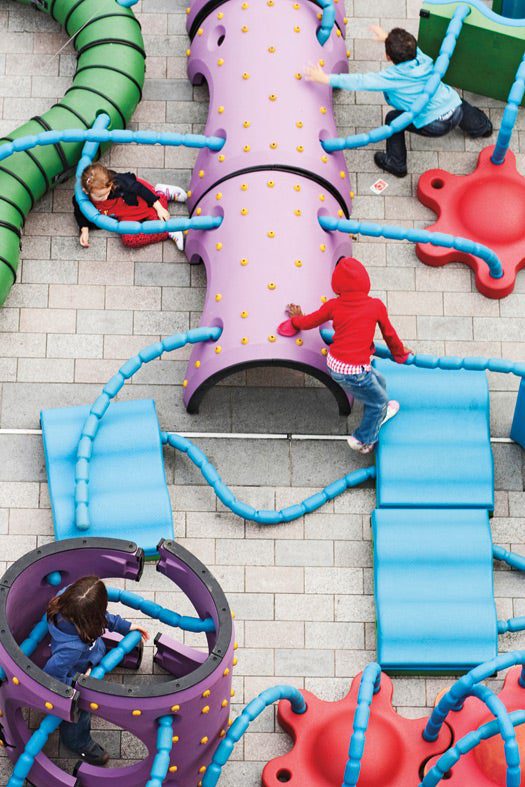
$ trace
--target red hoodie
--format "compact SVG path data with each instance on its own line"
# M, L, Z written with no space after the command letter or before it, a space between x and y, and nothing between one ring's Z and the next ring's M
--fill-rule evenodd
M369 297L370 281L366 268L356 259L349 257L343 259L337 264L332 277L332 289L340 296L327 301L319 310L307 315L292 317L292 325L299 330L306 330L319 326L328 321L333 320L334 336L330 351L331 356L344 363L355 365L365 365L370 363L370 358L374 351L373 339L377 323L396 363L403 363L408 359L408 354L389 319L386 307L381 300Z

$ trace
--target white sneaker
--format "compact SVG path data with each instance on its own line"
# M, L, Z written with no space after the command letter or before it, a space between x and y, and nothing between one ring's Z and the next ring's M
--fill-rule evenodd
M170 238L172 239L176 246L179 251L184 251L184 235L182 231L177 231L169 233Z
M352 435L347 438L347 442L350 448L355 451L362 454L368 454L372 452L374 448L374 444L365 444L360 441Z
M159 183L154 187L155 191L164 194L169 201L171 201L183 203L187 201L187 194L185 190L180 187L168 184L163 184Z
M381 422L381 427L398 413L400 408L400 404L395 400L391 400L388 402L387 411L385 417L382 423Z

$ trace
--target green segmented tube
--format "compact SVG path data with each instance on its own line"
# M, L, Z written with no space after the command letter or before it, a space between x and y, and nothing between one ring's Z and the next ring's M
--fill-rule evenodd
M145 50L139 22L130 9L121 6L114 0L18 0L21 4L37 6L34 13L45 12L58 22L72 39L78 56L77 69L71 85L62 99L41 116L32 119L1 139L0 145L23 136L36 135L44 131L91 127L97 115L104 111L111 119L110 129L124 128L141 99L145 73ZM21 248L21 233L26 216L38 200L57 183L72 175L82 152L83 143L59 143L16 153L0 163L0 306L4 303L16 278Z

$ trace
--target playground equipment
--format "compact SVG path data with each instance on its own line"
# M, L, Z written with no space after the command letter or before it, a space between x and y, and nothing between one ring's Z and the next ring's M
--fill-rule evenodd
M159 787L163 784L197 785L227 729L235 646L231 613L221 588L206 568L193 555L171 541L160 542L157 568L186 594L196 610L198 618L183 617L129 591L108 588L109 601L117 601L180 629L205 632L208 647L206 652L187 646L161 633L155 637L155 662L170 674L168 682L118 683L101 682L106 672L125 660L123 665L134 669L140 664L139 632L131 632L124 639L110 643L113 647L89 677L79 676L71 688L44 673L41 667L49 657L46 623L41 617L52 595L86 574L140 581L143 565L143 553L134 543L112 539L70 539L33 550L10 567L1 580L0 591L0 735L9 756L16 765L8 787L20 787L27 775L38 787L113 786L119 778L132 787ZM49 735L63 720L74 721L79 710L86 710L133 733L149 749L146 758L127 768L99 768L82 762L71 776L60 769L41 751ZM52 712L32 737L22 713L23 708Z
M217 6L200 0L191 4L186 26L191 40L187 72L193 84L207 81L211 100L205 134L226 136L225 144L218 155L207 149L200 150L193 173L188 202L191 214L210 214L217 205L225 219L214 233L189 232L185 249L191 263L205 262L208 292L202 316L203 325L219 325L223 328L219 348L204 344L196 346L189 361L184 399L189 412L196 412L207 389L225 376L244 368L260 365L279 365L300 369L320 379L337 397L341 413L348 412L347 397L328 375L319 336L306 334L298 343L281 340L274 329L283 318L283 305L293 297L314 307L330 294L330 277L338 257L350 254L351 244L347 238L327 238L315 220L317 208L325 205L332 214L350 215L349 177L343 154L325 155L319 140L336 134L331 100L319 86L304 83L300 72L305 63L321 60L329 71L347 71L343 4L333 5L335 24L324 44L317 37L321 13L316 3L225 3Z
M300 503L278 511L257 510L237 499L202 452L186 438L160 431L154 401L111 403L127 381L146 363L189 343L215 342L221 337L221 328L195 328L183 334L176 334L144 349L127 361L107 384L92 406L54 409L41 412L44 448L56 540L87 534L120 537L123 532L136 538L148 557L156 557L158 540L173 537L172 515L162 456L162 445L169 445L185 453L199 468L222 502L243 518L265 524L291 521L315 510L350 488L375 477L374 467L349 473Z
M0 141L7 144L22 137L36 136L45 131L58 133L52 144L45 148L21 150L0 164L0 305L4 302L15 279L19 261L21 232L26 216L40 198L59 181L69 178L80 156L81 146L77 140L61 139L60 132L73 126L87 130L101 111L110 116L113 129L125 128L142 96L145 67L144 45L139 24L133 13L113 0L89 0L79 3L74 0L52 0L32 3L28 0L18 0L25 4L32 4L41 12L45 12L62 25L69 36L73 38L78 60L72 84L62 99L41 116L37 116L21 126Z
M524 722L525 651L518 651L498 657L478 666L455 683L441 698L428 719L404 719L391 706L393 685L376 663L369 664L353 681L349 694L340 702L323 702L306 690L302 692L307 706L307 711L299 716L287 703L280 703L278 713L279 724L294 739L293 747L290 752L269 762L263 772L263 787L274 787L283 782L298 786L307 784L311 787L404 787L434 787L445 778L453 786L492 787L506 783L508 787L519 787L521 780L520 748L523 753L523 735L513 727ZM502 691L497 695L481 682L495 673L512 666L506 677ZM210 778L203 787L213 787L217 782ZM348 746L348 730L353 727L353 732Z
M153 401L111 403L125 384L146 363L189 343L205 342L211 346L222 340L220 327L194 329L151 345L125 363L90 408L64 408L42 412L41 419L51 502L57 540L81 534L113 536L133 533L149 557L155 556L157 540L173 536L171 512L161 452L164 444L183 452L197 466L222 503L240 517L263 524L285 523L306 515L352 487L377 477L377 508L373 516L375 547L375 589L378 620L378 653L381 666L392 671L425 672L463 671L496 655L498 627L492 589L492 546L488 517L493 508L494 485L489 423L489 397L485 370L525 377L525 364L497 359L411 356L405 365L394 364L382 345L375 350L383 360L375 361L387 378L391 395L404 402L399 416L381 430L376 466L350 472L300 503L278 511L257 510L237 499L201 450L183 436L160 431ZM523 381L517 400L512 437L525 448L524 420L525 398ZM423 598L439 612L428 617L419 602ZM324 345L330 344L332 332L322 329L319 336ZM472 595L465 599L462 592L467 571ZM458 561L457 554L470 555L468 559Z
M447 2L440 0L424 0L420 14L418 40L421 49L433 58L437 56L446 29L459 5L466 5L469 9L454 56L446 75L447 83L462 89L501 100L506 101L508 88L513 82L523 54L525 43L525 7L522 0L514 0L515 7L521 5L523 12L520 18L512 18L514 14L501 15L513 4L513 0L496 0L492 11L480 0L470 0ZM472 68L472 62L477 66Z

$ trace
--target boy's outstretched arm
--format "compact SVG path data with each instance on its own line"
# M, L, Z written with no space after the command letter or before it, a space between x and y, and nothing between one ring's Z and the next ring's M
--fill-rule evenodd
M363 74L335 74L327 75L318 64L314 66L306 66L304 74L306 80L322 84L329 85L334 88L338 88L353 91L365 90L372 91L383 91L391 89L395 86L395 75L390 73L389 68L379 72L371 72Z

